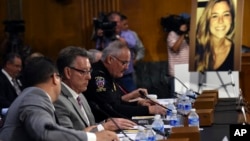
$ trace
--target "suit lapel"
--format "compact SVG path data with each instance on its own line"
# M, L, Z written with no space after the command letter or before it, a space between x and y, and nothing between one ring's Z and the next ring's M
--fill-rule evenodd
M62 85L61 90L63 95L65 95L72 104L75 110L79 116L80 116L84 123L86 127L89 126L87 120L84 115L82 110L80 108L77 102L64 85Z

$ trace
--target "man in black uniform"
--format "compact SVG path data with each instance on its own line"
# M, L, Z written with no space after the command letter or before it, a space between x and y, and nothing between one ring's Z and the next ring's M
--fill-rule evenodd
M130 58L130 51L126 44L122 43L123 42L117 40L111 43L104 49L102 53L102 57L100 61L92 65L93 71L91 75L91 79L89 82L87 90L84 94L89 102L97 121L101 121L109 117L106 116L119 117L123 117L130 118L133 116L141 116L157 114L165 114L166 110L160 106L154 105L150 105L146 102L128 102L122 99L122 93L120 87L116 84L115 79L123 76L123 74L128 67L129 62ZM140 88L132 92L134 95L139 95L139 90L145 90ZM97 104L102 109L97 108L96 104ZM131 95L130 93L126 95ZM102 112L105 111L106 113Z

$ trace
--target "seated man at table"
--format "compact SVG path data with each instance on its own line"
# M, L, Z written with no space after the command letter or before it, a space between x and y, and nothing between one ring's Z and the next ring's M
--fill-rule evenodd
M90 128L92 132L97 130L99 131L104 129L109 130L118 130L118 127L114 124L112 120L114 120L121 129L129 129L136 125L135 123L127 119L118 118L114 118L111 120L107 120L101 124L98 124L96 128L93 128L94 125L96 127L95 118L83 93L87 88L88 82L91 78L91 66L89 58L87 51L83 48L73 46L69 46L61 50L58 57L57 62L58 69L62 77L62 86L61 93L58 99L54 104L56 110L55 111L60 125L68 128L72 128L78 130L83 130L88 131Z
M117 87L115 79L123 76L123 74L128 67L128 64L130 60L130 51L126 44L125 44L117 40L110 43L103 51L101 61L97 62L92 65L93 69L87 90L85 93L85 95L89 103L95 103L101 107L103 111L104 109L110 116L125 117L130 118L133 116L141 116L159 114L166 114L166 109L156 105L144 106L140 105L136 102L129 102L123 101L121 96L122 94L118 87ZM94 114L97 119L95 120L101 121L107 118L107 115L104 114L98 109L94 106L90 104L91 107ZM136 90L138 94L140 89Z
M15 100L11 105L7 114L6 120L3 127L0 132L0 140L5 141L80 141L115 141L119 140L117 136L114 132L108 131L104 131L93 133L64 128L56 124L56 118L54 114L54 107L52 103L57 100L61 90L61 80L55 65L48 59L44 57L37 57L30 60L27 64L23 71L24 82L24 86L28 87L22 91L22 92Z

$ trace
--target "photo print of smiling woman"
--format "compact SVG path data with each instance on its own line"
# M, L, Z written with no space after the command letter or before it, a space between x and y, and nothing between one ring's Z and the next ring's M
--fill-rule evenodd
M241 54L242 38L242 26L243 0L193 0L193 6L196 6L196 8L191 8L193 9L191 19L190 47L189 70L192 71L204 72L207 71L240 71Z

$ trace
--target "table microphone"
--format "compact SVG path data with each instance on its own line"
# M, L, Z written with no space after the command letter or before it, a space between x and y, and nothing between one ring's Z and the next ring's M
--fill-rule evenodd
M89 103L94 106L94 107L105 115L112 121L122 134L126 137L131 141L132 141L134 140L130 138L119 126L110 115L99 107L99 105L92 101Z
M68 128L63 128L61 127L60 129L60 126L53 125L52 123L46 123L44 127L46 129L52 131L58 131L66 133L71 135L75 137L78 141L82 141L82 139L75 134L69 131ZM72 139L67 136L65 136L65 138L70 138L68 140L72 140Z

